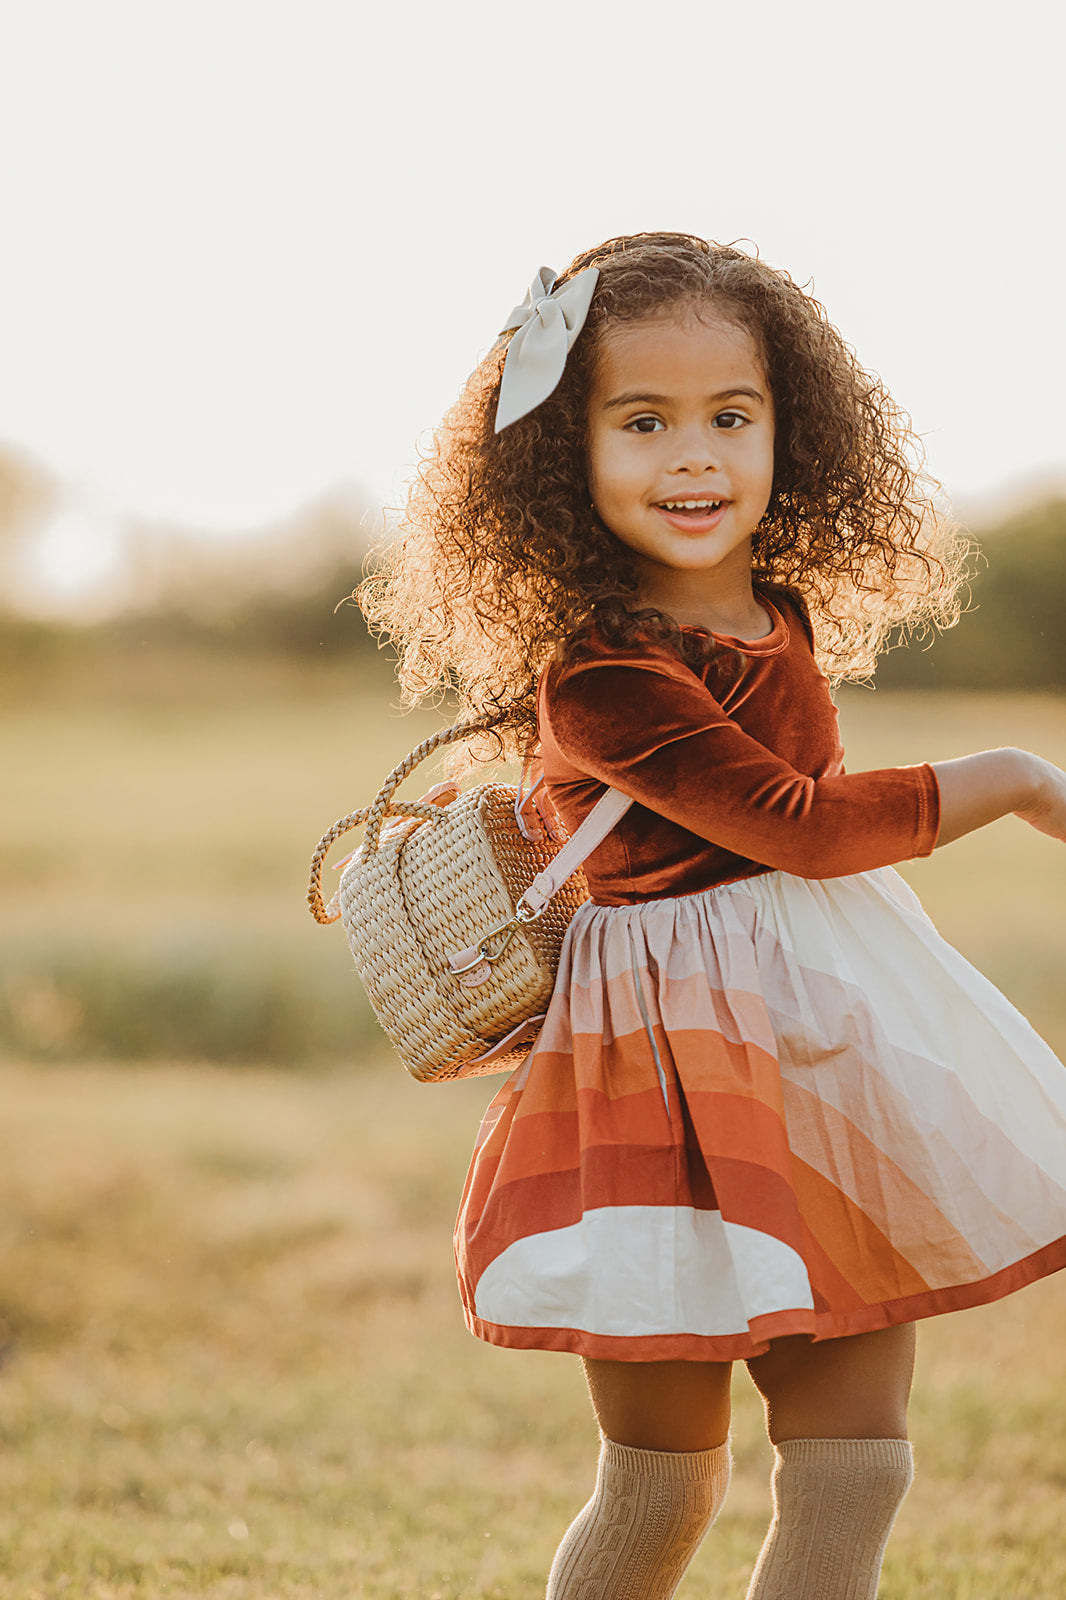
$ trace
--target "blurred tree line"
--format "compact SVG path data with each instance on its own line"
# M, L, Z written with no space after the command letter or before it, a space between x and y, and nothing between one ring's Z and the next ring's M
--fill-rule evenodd
M338 488L273 526L225 538L132 518L120 530L122 561L110 594L94 600L86 618L69 608L63 616L52 615L20 578L27 547L57 503L44 478L7 447L0 446L0 673L44 685L96 663L143 659L146 652L168 658L189 654L224 664L226 659L266 657L296 667L324 660L381 663L381 654L351 596L362 577L367 550L381 528L382 516L355 488Z
M927 641L913 640L907 646L890 650L877 667L877 685L887 688L971 689L996 690L1066 688L1066 498L1053 498L1018 512L993 525L974 530L981 551L971 584L971 604L956 627Z
M124 588L111 614L98 621L46 620L20 605L13 575L19 551L56 502L56 492L43 471L5 446L0 451L0 670L42 681L80 670L88 660L158 652L171 656L186 652L216 658L261 656L306 667L317 661L350 661L357 671L387 666L350 595L360 580L368 546L381 527L381 517L357 491L339 489L272 528L242 539L215 540L181 529L131 521L124 530ZM1052 498L973 531L982 550L971 586L971 604L954 630L894 647L879 664L876 682L886 688L1013 690L1066 688L1066 498Z

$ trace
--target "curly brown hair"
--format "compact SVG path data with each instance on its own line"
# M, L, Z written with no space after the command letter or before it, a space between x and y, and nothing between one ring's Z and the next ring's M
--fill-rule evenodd
M937 499L938 485L924 473L921 443L876 376L863 370L817 300L756 256L685 234L654 233L614 238L576 257L559 282L593 265L600 272L587 319L553 395L497 436L494 423L506 343L499 342L478 366L437 431L413 486L397 533L356 595L371 626L396 644L400 686L408 704L454 690L461 715L490 721L497 733L495 752L520 757L536 744L536 678L552 655L574 650L591 622L610 643L626 646L640 630L688 656L714 652L707 635L682 634L674 619L641 603L633 554L599 519L589 495L586 461L587 407L603 339L617 323L710 310L748 331L763 361L775 410L775 460L771 500L754 536L754 580L788 588L808 608L822 665L834 681L868 676L890 630L953 625L969 546Z

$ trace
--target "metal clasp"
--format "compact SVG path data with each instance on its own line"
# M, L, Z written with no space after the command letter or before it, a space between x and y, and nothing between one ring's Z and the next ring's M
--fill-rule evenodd
M456 977L473 970L484 962L492 964L498 961L508 949L520 927L537 919L545 909L535 910L520 899L516 905L513 916L490 928L471 948L475 953L472 960L463 966L450 968ZM490 941L502 937L501 942L493 949L488 948Z

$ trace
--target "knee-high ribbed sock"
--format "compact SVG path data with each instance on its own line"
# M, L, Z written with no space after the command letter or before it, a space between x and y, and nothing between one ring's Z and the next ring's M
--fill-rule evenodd
M595 1493L568 1530L556 1554L548 1581L547 1600L670 1600L690 1560L724 1500L730 1477L729 1442L705 1451L676 1453L644 1450L620 1445L603 1437Z
M914 1476L911 1444L903 1439L812 1439L785 1442L777 1448L773 1475L774 1517L754 1573L746 1600L875 1600L885 1546L898 1510Z

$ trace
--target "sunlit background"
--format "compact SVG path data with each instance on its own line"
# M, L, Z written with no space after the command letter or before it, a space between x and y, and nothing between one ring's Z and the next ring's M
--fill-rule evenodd
M1066 429L1064 423L1063 10L1040 3L591 3L547 6L417 0L17 0L0 9L0 1490L0 1600L66 1594L93 1599L537 1600L558 1535L588 1494L596 1444L575 1364L476 1347L461 1328L449 1259L450 1222L488 1082L426 1090L403 1079L363 1001L341 933L312 924L303 901L307 862L322 831L373 794L389 768L448 715L448 705L400 716L390 665L344 600L428 433L535 273L610 235L665 227L745 242L807 286L915 419L930 463L984 549L967 616L937 645L893 650L868 688L840 695L851 768L935 759L1005 742L1066 763ZM1061 1288L1056 1283L924 1330L914 1421L921 1475L889 1550L885 1591L903 1600L1066 1593L1061 1504ZM1066 1053L1066 853L1011 818L903 869L943 931ZM679 1593L740 1595L766 1524L768 1462L757 1407L741 1380L728 1510Z
M532 8L464 0L449 6L238 0L42 0L6 9L0 58L0 439L30 456L52 489L37 538L7 577L36 605L90 592L115 575L130 517L227 535L246 533L353 482L371 507L397 500L417 447L542 262L560 268L577 250L613 233L668 227L752 244L821 297L865 362L883 375L926 439L931 467L966 511L1066 479L1059 369L1064 335L1060 14L1033 0L1013 6L903 0L891 6L679 3Z

